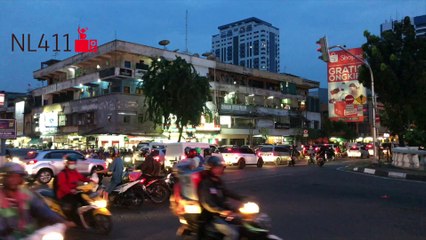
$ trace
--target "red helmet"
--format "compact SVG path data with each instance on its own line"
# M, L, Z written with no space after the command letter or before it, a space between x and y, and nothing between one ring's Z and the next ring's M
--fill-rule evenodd
M198 154L197 150L193 148L191 148L188 153L188 158L193 158L197 156Z

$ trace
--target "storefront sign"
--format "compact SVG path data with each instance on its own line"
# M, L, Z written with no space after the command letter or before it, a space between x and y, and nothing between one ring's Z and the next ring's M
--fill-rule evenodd
M5 104L5 94L4 93L0 93L0 107L3 107Z
M13 119L0 119L0 139L15 139L16 137L16 121Z
M366 90L363 85L359 83L358 79L359 73L359 69L363 63L351 55L343 51L330 52L330 61L328 64L328 100L329 118L333 121L358 122L363 122L364 120L363 110L364 106L367 102L367 95ZM353 49L349 49L348 51L362 59L362 48L355 48Z

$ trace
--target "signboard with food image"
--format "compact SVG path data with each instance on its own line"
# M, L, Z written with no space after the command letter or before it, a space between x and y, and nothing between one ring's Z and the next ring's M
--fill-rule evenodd
M344 51L335 51L330 53L330 61L328 64L328 103L329 117L332 121L359 122L363 122L364 120L363 109L367 102L367 97L366 90L362 84L358 82L359 68L363 63L354 57ZM356 48L347 50L358 57L362 58L362 48Z

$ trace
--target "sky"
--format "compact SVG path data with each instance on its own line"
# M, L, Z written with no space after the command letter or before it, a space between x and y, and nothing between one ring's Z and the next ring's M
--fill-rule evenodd
M406 16L412 17L426 14L426 0L420 0L147 0L133 1L129 0L115 1L110 0L92 1L59 1L12 1L0 0L0 63L0 90L12 92L25 92L30 88L40 88L42 83L32 78L33 71L39 70L42 62L53 58L61 60L76 54L74 50L74 40L78 38L78 26L87 28L87 39L96 39L100 45L116 39L157 47L159 41L166 39L170 41L169 50L185 50L186 28L187 30L187 47L190 52L202 54L211 50L211 41L212 35L219 33L218 26L248 18L255 17L270 23L280 29L280 71L320 82L320 87L326 87L326 64L319 60L316 41L323 36L327 36L329 46L334 45L345 45L349 48L359 47L366 41L362 33L366 30L376 35L380 33L380 24L392 20L399 20ZM16 46L12 52L12 33L20 39L24 33L26 45L30 34L30 46L37 52L29 52L27 46L23 52ZM46 51L42 48L37 48L42 34L45 34L43 41L47 40L50 47ZM63 34L69 34L69 39L71 52L64 52L66 42ZM58 34L58 52L54 52L55 44L54 34Z

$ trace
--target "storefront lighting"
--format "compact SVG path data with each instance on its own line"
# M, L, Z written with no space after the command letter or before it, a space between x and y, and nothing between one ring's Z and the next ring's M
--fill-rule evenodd
M99 84L101 81L101 79L99 77L97 81Z
M83 87L83 84L81 83L80 82L79 87Z
M228 93L230 94L228 95L232 95L236 93L233 91Z
M247 95L250 97L254 97L254 94L249 94L251 95Z
M101 68L100 65L96 65L98 66L95 68L100 69Z
M275 96L270 96L266 99L273 99L274 97Z

